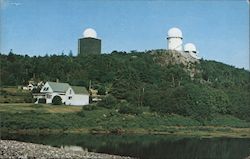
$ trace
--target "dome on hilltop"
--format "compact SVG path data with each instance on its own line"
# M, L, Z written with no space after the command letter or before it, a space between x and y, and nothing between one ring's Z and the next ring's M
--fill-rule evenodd
M196 47L193 43L187 43L186 45L185 43L184 50L186 52L191 52L196 53L197 52Z
M181 38L182 38L182 31L178 28L174 27L168 30L168 38L174 37Z
M83 35L84 38L97 38L97 34L95 30L91 28L88 28L84 30Z

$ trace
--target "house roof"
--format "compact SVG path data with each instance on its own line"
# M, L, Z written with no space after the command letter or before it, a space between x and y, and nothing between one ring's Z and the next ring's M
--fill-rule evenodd
M89 94L89 93L85 87L77 86L71 86L71 87L75 93L76 94Z
M71 86L67 83L62 83L52 82L48 82L48 83L54 92L66 92L70 87Z

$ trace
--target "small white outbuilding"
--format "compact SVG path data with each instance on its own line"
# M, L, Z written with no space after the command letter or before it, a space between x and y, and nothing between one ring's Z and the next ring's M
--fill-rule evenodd
M193 58L198 59L200 58L197 56L197 51L196 46L192 43L188 43L184 45L184 51L185 53L189 53Z

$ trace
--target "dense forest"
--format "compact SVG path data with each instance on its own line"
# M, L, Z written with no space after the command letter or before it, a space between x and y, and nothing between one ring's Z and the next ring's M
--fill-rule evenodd
M178 114L184 116L189 116L200 121L212 119L216 114L231 115L244 120L250 121L250 72L243 69L239 69L216 61L209 61L201 59L200 61L191 63L180 58L173 58L174 53L163 50L150 50L152 51L141 52L133 51L129 53L113 51L111 54L91 55L79 57L75 57L71 55L57 55L35 56L31 57L27 55L24 56L15 54L11 52L8 55L0 54L1 68L0 77L1 75L1 87L9 86L26 85L28 81L32 79L36 81L56 81L58 78L60 82L66 82L72 85L84 86L88 88L90 80L93 87L103 94L108 93L107 97L99 104L100 106L113 107L119 106L121 112L131 112L137 114L146 107L151 111L164 114Z

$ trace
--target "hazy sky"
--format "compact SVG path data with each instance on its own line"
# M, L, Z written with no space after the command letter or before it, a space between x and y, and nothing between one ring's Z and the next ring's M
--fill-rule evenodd
M1 4L1 43L0 52L7 54L12 48L14 53L32 55L61 54L63 50L66 55L71 49L76 56L77 52L77 39L82 36L84 29L90 27L95 29L98 37L102 39L102 53L109 53L114 50L123 51L137 50L141 51L153 49L164 49L168 46L166 38L168 29L172 27L178 27L183 31L184 43L192 42L196 45L199 52L199 56L204 58L222 62L242 68L243 67L249 69L249 4L246 0L216 1L198 1L200 0L180 1L167 0L161 1L147 1L143 0L137 1L123 0L107 0L99 1L95 0L91 1L83 0L0 0Z

